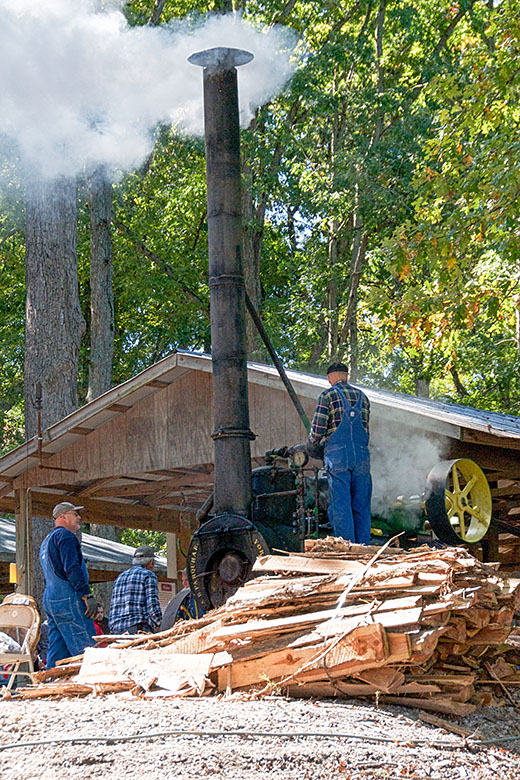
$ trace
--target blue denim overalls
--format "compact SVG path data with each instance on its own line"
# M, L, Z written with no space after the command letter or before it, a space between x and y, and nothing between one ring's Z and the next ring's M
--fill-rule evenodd
M48 634L47 669L53 668L58 660L81 654L87 646L92 646L96 643L92 638L96 634L93 621L85 616L85 606L80 594L75 590L69 582L56 574L48 553L48 547L50 538L57 529L53 530L43 541L40 550L40 562L43 570L45 581L45 587L43 599L43 606L48 618ZM82 559L81 565L87 582L88 575L85 563Z
M328 515L335 535L356 543L370 544L370 524L371 518L370 509L372 486L370 471L370 459L368 447L368 435L362 421L362 410L363 396L361 391L355 404L351 405L340 388L336 387L341 399L343 412L339 427L325 441L324 461L329 485L329 500Z

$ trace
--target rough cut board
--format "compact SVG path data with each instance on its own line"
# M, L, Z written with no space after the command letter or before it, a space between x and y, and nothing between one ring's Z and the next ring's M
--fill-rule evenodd
M327 669L325 671L325 665L316 665L315 668L308 668L298 674L298 681L315 681L326 679L338 679L343 677L350 676L362 671L379 667L387 664L402 663L410 660L411 654L409 635L405 633L401 634L387 632L386 639L388 646L388 654L383 660L377 661L362 660L354 661L350 660L345 663L340 663L332 668L327 665Z
M351 573L356 574L366 568L363 564L356 561L312 558L294 555L284 556L267 555L257 558L253 566L253 571L294 572L316 574L328 574Z
M134 681L146 690L153 684L169 690L173 693L181 691L185 687L195 687L202 692L213 658L213 654L196 654L192 655L171 653L170 647L152 651L131 648L120 650L108 648L86 648L83 663L75 681L80 684Z
M422 613L422 608L404 609L397 611L384 611L366 617L367 622L379 623L386 628L392 628L396 629L401 627L409 630L419 626ZM335 636L344 632L352 625L359 624L360 618L335 618L322 623L316 627L316 633L324 637Z
M321 643L317 646L273 652L261 658L243 662L235 662L229 667L230 674L224 669L219 672L219 689L224 691L227 687L236 688L259 683L279 680L299 672L303 668L310 670L318 666L330 668L363 662L369 666L384 660L389 654L388 643L384 629L378 624L353 629L349 635L336 642L329 643L328 648Z
M378 615L382 612L400 611L407 612L402 624L418 622L417 613L413 613L414 619L410 619L409 609L417 607L422 601L421 596L413 596L400 599L388 599L381 603L375 602L353 605L337 609L331 609L297 615L284 618L268 620L250 620L240 625L223 625L210 635L209 640L227 640L288 631L293 631L303 627L334 619L367 614Z

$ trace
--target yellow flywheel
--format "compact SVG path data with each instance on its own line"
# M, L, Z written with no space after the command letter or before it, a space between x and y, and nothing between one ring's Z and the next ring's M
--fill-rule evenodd
M428 496L425 503L426 512L431 526L439 539L449 544L476 543L484 537L490 526L492 514L492 501L490 488L482 469L472 460L465 458L439 462L430 472L427 479Z

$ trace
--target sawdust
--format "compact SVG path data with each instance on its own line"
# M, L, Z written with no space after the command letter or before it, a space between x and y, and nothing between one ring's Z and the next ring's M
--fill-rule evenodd
M340 701L297 701L274 697L254 702L232 699L210 699L138 701L123 693L118 697L52 701L6 701L0 703L0 746L40 740L95 737L112 738L161 733L165 735L131 742L91 741L79 744L54 744L36 747L19 747L0 752L1 780L55 780L70 775L76 779L108 777L119 780L142 776L151 779L199 780L210 776L219 780L259 780L275 776L290 780L342 778L370 780L414 778L481 780L493 777L514 780L520 775L520 716L514 707L488 707L473 715L451 721L478 738L496 740L518 735L518 741L478 747L475 741L421 722L419 711ZM268 732L265 736L206 736L164 734L173 730ZM334 736L288 738L285 734L292 733L327 733ZM365 740L356 740L352 735L363 736Z

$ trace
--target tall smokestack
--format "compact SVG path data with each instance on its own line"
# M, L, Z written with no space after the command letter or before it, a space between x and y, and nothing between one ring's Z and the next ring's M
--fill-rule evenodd
M214 497L214 511L216 515L229 512L247 516L251 499L250 441L255 437L249 426L249 418L245 324L245 295L242 252L240 145L237 67L253 60L252 53L232 48L217 47L193 54L188 58L190 63L203 67L207 194L210 304L215 429L212 435L215 444Z

